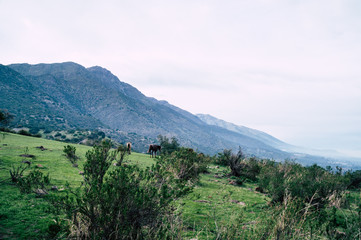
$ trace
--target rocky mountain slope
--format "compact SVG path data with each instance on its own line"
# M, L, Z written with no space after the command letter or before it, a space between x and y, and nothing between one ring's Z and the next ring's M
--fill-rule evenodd
M246 154L266 158L281 160L288 158L310 159L308 155L296 155L282 150L287 144L263 132L225 122L207 115L194 115L169 103L146 96L130 85L121 81L109 71L99 66L87 68L73 62L46 64L24 64L0 65L0 108L7 109L15 115L12 127L25 127L43 129L102 129L116 139L121 141L126 136L132 135L133 141L141 143L137 145L138 151L143 151L147 144L154 142L158 134L179 139L180 143L208 154L214 154L225 149L232 149L236 152L240 146Z

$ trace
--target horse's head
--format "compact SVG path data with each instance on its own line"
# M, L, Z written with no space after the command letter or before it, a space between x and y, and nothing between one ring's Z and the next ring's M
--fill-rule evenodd
M149 148L147 153L150 153L153 149L153 145L151 144L150 143Z

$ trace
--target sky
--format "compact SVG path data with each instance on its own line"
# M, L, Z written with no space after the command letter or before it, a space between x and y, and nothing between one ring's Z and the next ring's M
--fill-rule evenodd
M232 123L260 130L291 144L314 149L332 149L349 156L361 157L361 1L357 0L213 0L116 0L112 1L78 0L0 0L0 64L23 63L37 64L73 61L86 67L101 66L108 69L122 81L132 85L148 96L167 101L192 113L208 114Z

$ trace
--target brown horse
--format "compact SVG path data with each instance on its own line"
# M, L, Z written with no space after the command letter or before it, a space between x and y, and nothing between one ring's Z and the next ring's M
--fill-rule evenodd
M131 149L132 145L131 142L127 142L126 145L128 154L131 154Z
M157 154L157 151L161 152L161 146L153 144L152 144L149 146L148 153L150 153L150 157L152 158L153 157L153 153L154 153L156 158Z

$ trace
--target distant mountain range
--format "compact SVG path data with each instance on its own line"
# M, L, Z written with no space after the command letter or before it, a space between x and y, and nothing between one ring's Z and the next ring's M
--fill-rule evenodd
M177 138L181 144L212 155L227 149L238 151L239 146L247 155L278 160L295 159L304 164L317 163L321 165L332 165L333 160L294 152L292 146L277 139L266 133L256 130L226 122L208 115L194 115L165 101L160 101L146 96L130 85L121 81L109 71L99 66L87 68L73 62L46 64L13 64L6 66L0 64L0 108L5 109L16 116L12 122L12 127L25 127L50 130L79 129L102 130L119 142L132 140L137 151L145 152L148 144L155 142L158 135Z

